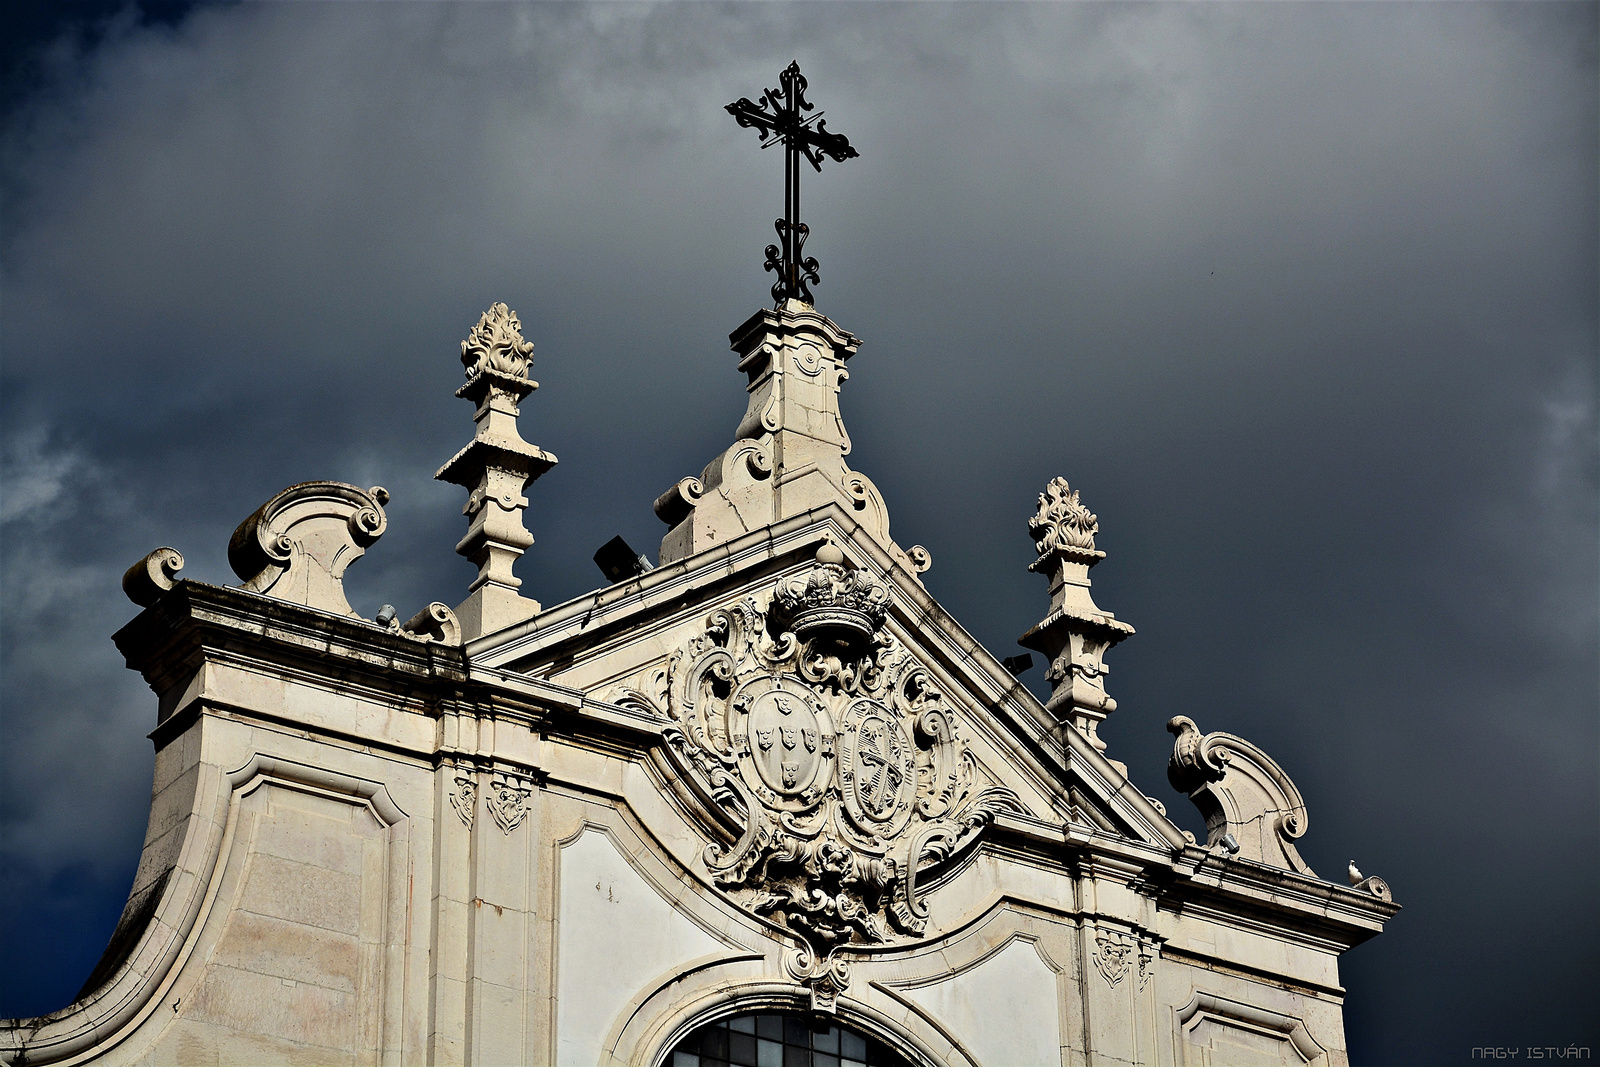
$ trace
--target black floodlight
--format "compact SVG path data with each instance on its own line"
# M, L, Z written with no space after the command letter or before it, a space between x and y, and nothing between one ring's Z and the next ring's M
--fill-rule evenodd
M594 561L608 580L613 584L642 575L653 568L647 559L633 550L619 534L601 547L594 555Z
M1032 668L1033 664L1033 657L1028 652L1018 656L1007 657L1002 660L1002 666L1015 677L1019 676Z

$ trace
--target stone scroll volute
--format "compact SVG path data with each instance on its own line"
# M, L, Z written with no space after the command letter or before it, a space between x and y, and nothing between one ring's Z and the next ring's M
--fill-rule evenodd
M345 596L342 583L346 568L363 554L388 528L384 507L390 496L381 486L366 490L344 483L325 481L296 484L273 496L236 529L228 546L228 559L245 589L342 615L357 617Z
M1219 732L1202 735L1193 720L1177 715L1166 726L1176 739L1168 770L1170 784L1189 795L1206 820L1209 848L1222 847L1235 856L1315 877L1314 873L1300 856L1293 843L1306 833L1308 813L1299 791L1280 766L1255 745L1235 735Z

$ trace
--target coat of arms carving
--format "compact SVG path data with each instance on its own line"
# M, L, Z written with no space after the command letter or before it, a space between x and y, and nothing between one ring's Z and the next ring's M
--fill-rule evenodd
M651 686L653 696L629 688L612 694L619 702L643 705L668 718L666 757L693 808L702 812L712 839L703 857L713 881L745 908L786 928L802 940L788 970L811 988L815 1007L828 1011L849 980L848 963L836 953L850 944L878 944L922 935L930 913L917 886L972 844L997 813L1025 810L1013 791L982 781L977 765L958 733L958 715L929 672L885 626L889 593L875 575L848 567L839 548L825 543L810 570L779 581L770 597L751 595L708 616L703 631L672 655Z

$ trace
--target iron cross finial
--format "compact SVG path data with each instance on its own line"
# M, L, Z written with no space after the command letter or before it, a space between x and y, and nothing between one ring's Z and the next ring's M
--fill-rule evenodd
M789 298L814 303L808 283L820 283L817 259L803 256L803 247L810 228L800 220L800 160L802 156L819 173L824 155L838 162L860 155L844 135L828 132L821 112L805 115L816 107L804 97L809 84L794 61L780 75L780 89L766 89L759 105L744 97L725 107L741 127L755 128L763 139L762 149L781 142L785 148L785 217L775 220L774 224L781 243L767 246L765 269L779 274L771 292L779 308Z

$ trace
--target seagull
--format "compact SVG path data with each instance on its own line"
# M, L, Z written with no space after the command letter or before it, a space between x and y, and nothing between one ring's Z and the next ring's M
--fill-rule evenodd
M1365 878L1353 859L1349 862L1348 873L1349 882L1351 886L1355 886L1361 883Z

